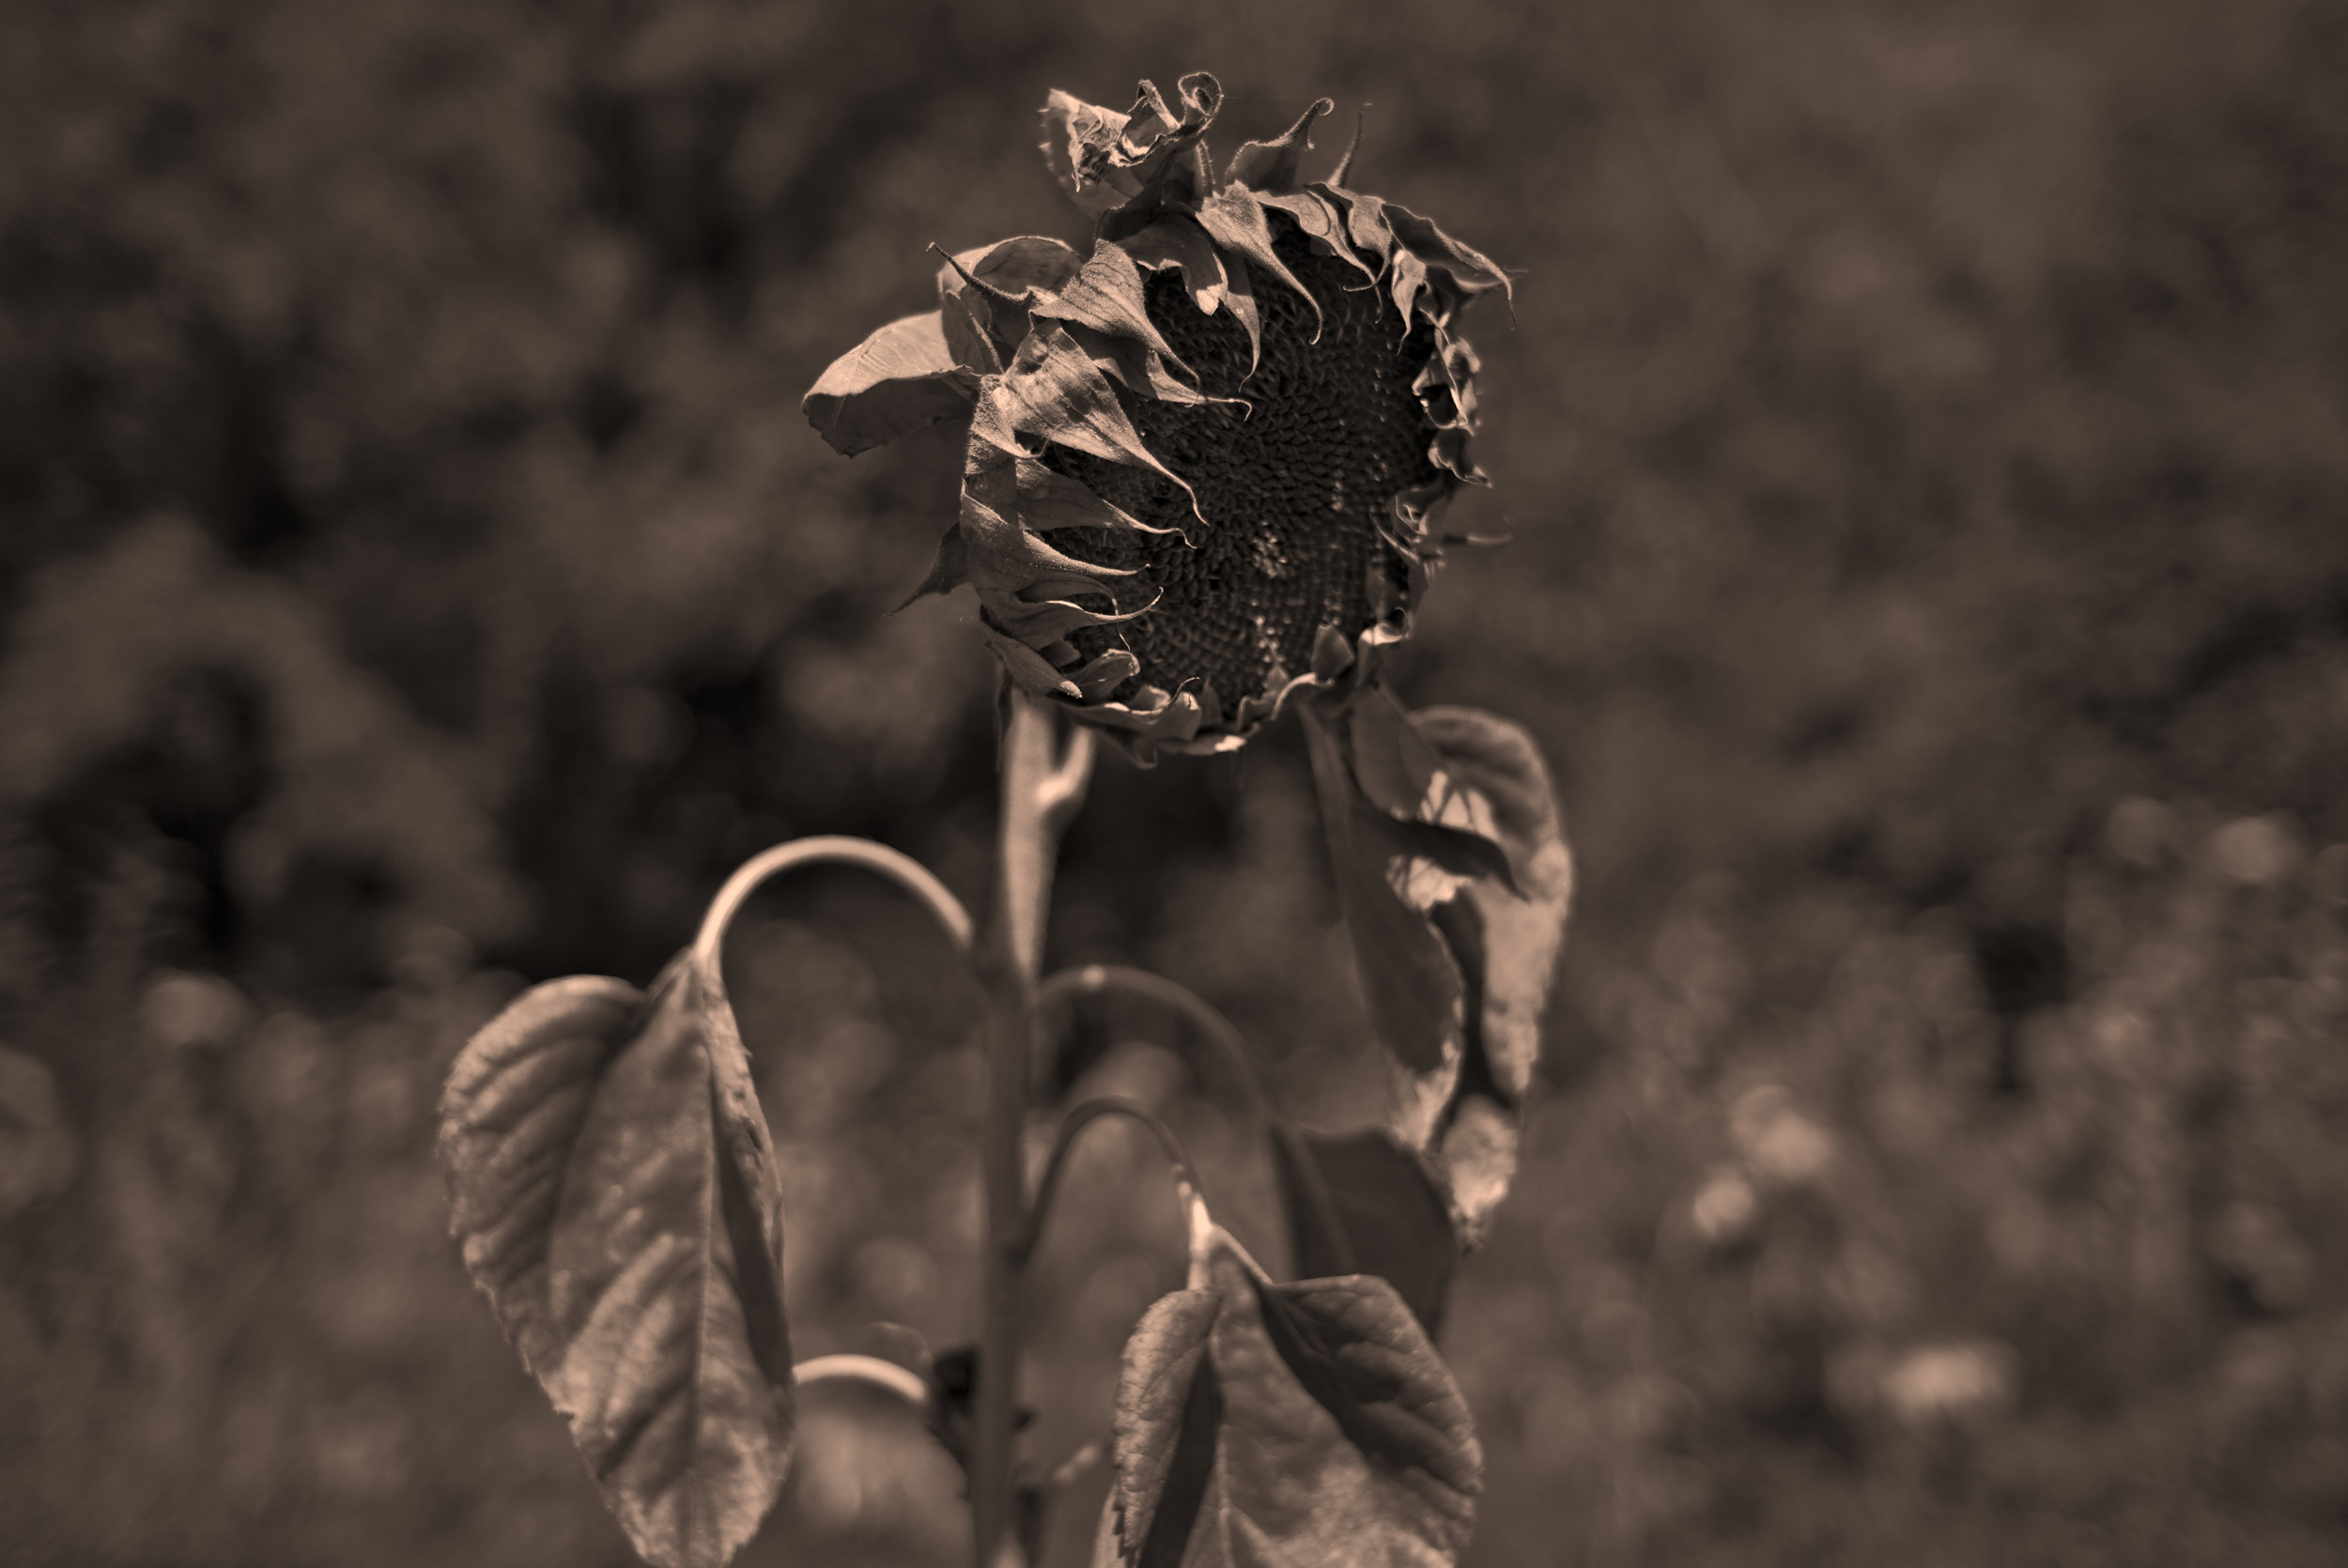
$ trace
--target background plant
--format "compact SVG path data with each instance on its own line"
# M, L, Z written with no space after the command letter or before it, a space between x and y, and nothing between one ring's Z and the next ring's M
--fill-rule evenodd
M1445 1339L1488 1454L1481 1560L1812 1560L1833 1545L1924 1560L2327 1560L2337 1554L2337 1123L2322 1002L2337 961L2338 398L2337 32L2320 8L1885 8L1300 12L1269 34L1230 13L904 12L893 31L689 4L561 21L524 8L146 8L24 12L8 60L0 593L7 601L7 1001L11 1168L6 1288L5 1521L32 1561L628 1560L560 1430L448 1262L426 1113L456 1045L528 980L584 971L651 976L733 864L794 833L857 832L906 849L975 899L991 827L993 719L950 609L882 618L932 549L953 463L942 447L837 462L796 411L843 330L926 305L902 258L1059 223L1007 96L1222 60L1238 136L1276 135L1300 81L1372 110L1382 187L1531 272L1514 333L1487 333L1487 447L1518 542L1458 560L1398 679L1412 699L1504 708L1541 738L1574 822L1583 890L1519 1189L1458 1284ZM819 875L754 903L743 925L746 1033L812 1020L823 1046L768 1095L796 1237L785 1278L800 1356L842 1349L876 1315L952 1339L936 1280L965 1268L967 1052L928 1050L972 1004L920 913ZM1335 1070L1365 1038L1313 841L1305 757L1274 734L1233 760L1103 769L1063 854L1050 964L1147 962L1281 1047L1273 1093L1323 1126L1365 1118ZM1765 1075L1844 1158L1910 1134L1829 1082L1863 1066L1955 1117L1954 1153L1873 1187L1913 1314L1863 1330L1825 1288L1844 1247L1800 1195L1747 1173L1733 1112ZM947 1560L966 1550L918 1431L810 1405L826 1428L761 1553ZM1043 1258L1039 1418L1108 1403L1098 1372L1181 1248L1080 1220ZM2056 1066L2103 1060L2078 1007L2120 956L2190 981L2136 1008L2218 1068L2157 1083L2164 1119ZM1851 1370L1991 1340L2014 1348L2013 1403L1969 1434L1914 1436ZM1191 1101L1152 1016L1104 1007L1108 1082L1161 1105L1217 1192L1218 1113ZM2145 1212L2150 1256L2183 1260L2166 1339L2136 1314L2128 1147L2172 1147L2197 1176ZM1662 1237L1724 1174L1744 1175L1767 1245L1665 1253ZM2063 1220L1983 1295L1990 1224L2009 1211ZM2075 884L2132 911L2121 948L2088 945L2067 918ZM1089 824L1113 819L1185 848L1192 870L1160 873ZM2266 822L2276 881L2236 882L2217 851ZM2142 863L2115 848L2136 801L2171 814ZM2061 1161L1985 1156L2006 1124L2040 1128ZM2161 912L2189 885L2217 915L2171 927ZM1091 1182L1123 1179L1107 1130Z

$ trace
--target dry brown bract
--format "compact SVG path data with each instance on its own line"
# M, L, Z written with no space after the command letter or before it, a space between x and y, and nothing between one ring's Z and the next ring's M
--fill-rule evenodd
M850 454L949 416L970 420L960 513L920 592L974 586L989 639L1019 684L1122 734L1135 749L1226 750L1243 743L1301 687L1356 680L1376 646L1403 638L1440 544L1432 524L1461 483L1483 481L1469 456L1476 357L1453 326L1467 300L1509 284L1491 261L1407 209L1345 186L1351 149L1327 181L1303 182L1299 165L1322 99L1276 141L1242 146L1217 183L1201 140L1222 100L1213 77L1198 72L1182 80L1179 115L1148 82L1123 116L1055 91L1044 112L1046 158L1069 195L1097 221L1089 256L1050 238L1023 237L959 254L939 270L940 309L888 325L829 368L804 404L825 438Z

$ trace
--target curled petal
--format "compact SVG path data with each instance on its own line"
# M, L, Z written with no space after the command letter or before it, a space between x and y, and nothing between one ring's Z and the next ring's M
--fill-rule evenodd
M1259 199L1266 208L1285 211L1316 244L1317 252L1323 251L1355 268L1372 284L1378 273L1363 261L1350 239L1340 209L1315 191L1308 190L1288 194L1260 194Z
M1433 223L1392 202L1383 203L1385 220L1398 243L1413 254L1429 269L1446 274L1464 296L1471 297L1496 289L1512 299L1512 283L1504 270L1479 252L1446 234Z
M1163 200L1194 200L1204 192L1205 173L1197 144L1221 104L1221 89L1211 75L1194 72L1181 83L1182 112L1178 117L1151 82L1141 82L1134 109L1122 115L1054 89L1043 111L1045 159L1065 192L1085 211L1104 221L1132 209L1154 206Z
M1246 143L1233 155L1227 172L1228 182L1244 184L1262 192L1290 193L1301 190L1299 173L1302 155L1310 146L1310 131L1315 121L1335 110L1333 101L1323 97L1308 107L1289 131L1271 143Z

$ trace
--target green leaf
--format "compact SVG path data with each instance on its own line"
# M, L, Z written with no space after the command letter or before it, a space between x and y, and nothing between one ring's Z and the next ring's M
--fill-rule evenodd
M1274 1285L1218 1230L1209 1247L1201 1284L1156 1302L1127 1344L1111 1437L1116 1473L1096 1562L1137 1568L1327 1568L1366 1563L1456 1562L1472 1530L1483 1461L1464 1398L1410 1308L1385 1281L1362 1275Z
M1302 1133L1282 1126L1272 1139L1275 1171L1292 1241L1295 1272L1305 1277L1370 1273L1387 1281L1406 1301L1430 1337L1438 1332L1460 1249L1445 1203L1421 1161L1382 1128L1338 1135Z
M457 1057L441 1102L440 1145L464 1261L531 1371L564 1416L603 1497L641 1555L659 1568L716 1568L751 1536L782 1484L792 1444L791 1356L782 1308L781 1227L772 1149L721 979L688 954L670 964L649 996L616 979L579 976L533 988L471 1038Z
M980 385L978 376L956 361L938 311L892 321L833 363L803 399L803 411L826 441L843 454L853 455L969 410Z

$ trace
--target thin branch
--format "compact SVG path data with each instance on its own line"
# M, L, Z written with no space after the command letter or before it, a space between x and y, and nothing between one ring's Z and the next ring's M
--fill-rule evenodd
M933 1414L930 1391L919 1376L898 1364L874 1357L857 1354L837 1354L814 1358L796 1364L793 1370L795 1382L801 1389L826 1381L854 1381L890 1392L928 1420Z
M1087 1126L1104 1116L1117 1115L1137 1122L1153 1135L1172 1168L1184 1215L1194 1284L1213 1225L1203 1199L1202 1185L1175 1135L1163 1120L1137 1102L1120 1097L1103 1097L1087 1100L1073 1108L1060 1125L1029 1210L1028 1224L1018 1253L1023 1268L1038 1245L1067 1161L1077 1137Z
M973 921L965 907L938 879L917 861L885 845L852 837L829 836L798 839L776 845L750 858L733 873L711 902L693 945L695 961L715 970L729 924L750 895L767 879L809 864L830 863L857 865L881 873L916 896L933 914L958 948L968 952L973 939Z
M1294 1125L1273 1112L1254 1066L1255 1056L1242 1034L1220 1010L1181 983L1137 968L1096 964L1057 973L1040 983L1035 992L1038 1007L1071 996L1120 994L1166 1007L1193 1025L1239 1087L1250 1117L1276 1145L1276 1153L1289 1169L1321 1233L1336 1251L1344 1272L1356 1269L1352 1243L1320 1168Z
M1253 1065L1253 1055L1244 1037L1223 1013L1188 988L1151 972L1127 966L1096 964L1058 972L1040 982L1035 992L1038 1009L1071 996L1126 995L1170 1010L1191 1024L1207 1044L1243 1097L1249 1113L1259 1124L1270 1117L1268 1100Z

